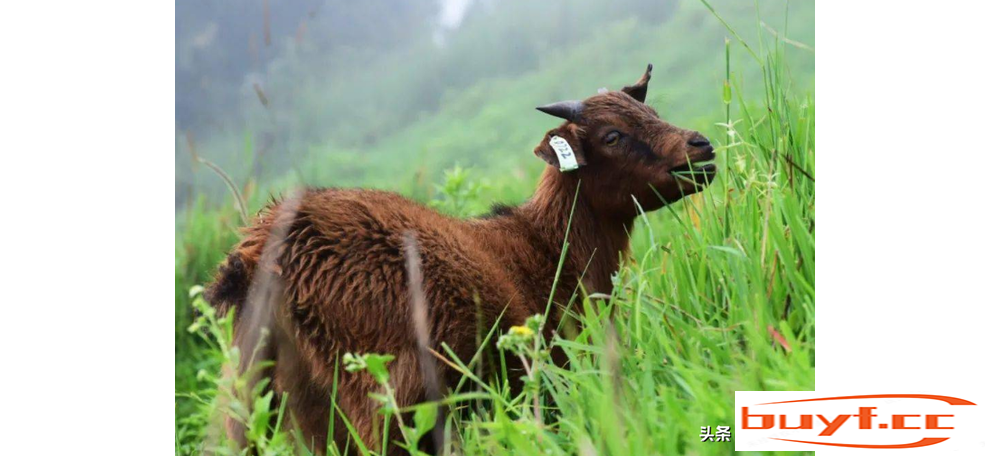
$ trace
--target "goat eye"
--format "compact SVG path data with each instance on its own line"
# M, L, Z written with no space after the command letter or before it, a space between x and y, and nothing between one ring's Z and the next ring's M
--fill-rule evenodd
M612 131L607 134L604 139L605 145L613 146L617 144L620 137L620 133L616 131Z

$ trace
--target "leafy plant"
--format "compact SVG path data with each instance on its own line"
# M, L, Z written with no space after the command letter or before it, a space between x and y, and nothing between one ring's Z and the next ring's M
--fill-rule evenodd
M444 171L444 178L443 183L435 186L437 193L436 198L430 201L430 206L450 215L461 217L474 215L484 210L484 206L479 199L481 192L488 186L482 181L473 180L472 170L455 165L452 169Z
M390 355L368 354L355 355L347 352L342 358L346 371L355 372L366 371L383 389L383 393L373 393L369 396L381 404L381 413L385 416L383 446L382 450L384 454L388 439L389 420L393 417L398 421L398 426L404 442L403 448L413 454L419 454L419 442L435 425L438 405L433 403L420 404L415 407L412 426L408 425L403 418L401 410L396 399L394 388L389 381L389 373L386 364L395 358Z

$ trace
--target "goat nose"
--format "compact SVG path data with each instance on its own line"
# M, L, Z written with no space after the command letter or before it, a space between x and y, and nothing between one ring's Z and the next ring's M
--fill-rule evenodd
M698 134L688 141L688 145L695 147L707 147L711 145L708 139L702 135Z

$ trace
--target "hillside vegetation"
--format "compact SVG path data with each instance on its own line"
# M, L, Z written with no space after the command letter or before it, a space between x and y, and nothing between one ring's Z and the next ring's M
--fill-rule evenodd
M445 50L430 58L420 47L437 45L421 39L331 72L333 83L321 84L304 45L292 42L269 79L267 108L254 97L241 120L215 134L179 132L176 139L176 452L230 451L217 424L222 413L243 413L244 404L229 398L234 380L221 377L221 366L230 360L230 320L215 317L198 293L234 242L243 221L221 178L203 164L193 165L189 147L225 170L252 215L271 197L300 185L373 187L393 190L460 218L484 213L492 202L518 203L529 197L543 164L531 150L558 121L532 109L538 104L593 95L600 86L617 89L636 80L650 61L655 67L648 100L668 122L704 132L717 146L719 173L712 188L640 219L633 233L632 256L615 276L613 296L576 300L581 331L569 338L504 347L504 356L523 356L535 366L522 394L513 395L504 384L467 378L445 404L448 452L470 454L727 454L732 443L700 442L699 427L733 425L733 393L738 390L814 390L815 323L814 3L753 3L688 1L651 9L635 3L629 15L605 10L596 2L573 5L571 17L544 2L503 2L469 13L461 29L446 38ZM288 432L269 428L269 416L289 421L284 411L269 408L271 396L252 398L254 415L244 416L252 443L267 454L300 453ZM518 25L520 16L554 18L553 38L540 37L540 28ZM546 344L563 347L570 361L564 368L544 362ZM258 154L262 140L281 155ZM417 412L426 423L434 405L424 405ZM351 441L348 446L372 453L381 451ZM450 360L470 373L470 360ZM422 430L409 423L411 437Z

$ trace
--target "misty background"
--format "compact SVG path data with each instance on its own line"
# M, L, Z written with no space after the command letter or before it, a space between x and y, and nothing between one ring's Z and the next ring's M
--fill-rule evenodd
M655 65L648 100L666 120L716 137L725 109L721 101L726 67L726 27L698 0L596 2L592 1L455 0L383 1L292 0L192 1L176 2L176 65L175 202L177 212L191 204L211 206L231 203L221 178L200 164L194 164L193 152L223 168L250 201L263 201L273 191L296 185L377 187L398 190L417 199L427 199L444 171L456 165L475 169L476 175L500 176L493 185L530 190L543 164L532 156L532 149L559 121L534 110L536 105L593 95L600 86L615 90L636 81L650 61ZM726 0L710 2L714 10L753 48L786 36L778 45L801 90L814 92L814 2L763 1L756 3ZM764 74L737 41L730 48L734 89L758 93Z

